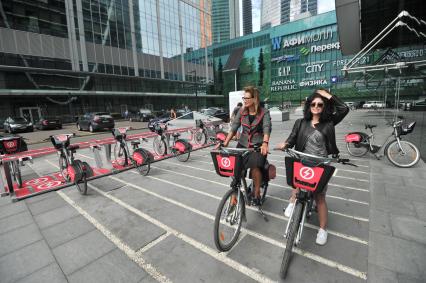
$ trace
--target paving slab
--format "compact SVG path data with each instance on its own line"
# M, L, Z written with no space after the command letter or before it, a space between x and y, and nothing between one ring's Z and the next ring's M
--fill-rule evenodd
M407 216L391 216L391 220L393 235L400 238L426 245L426 221L419 220L418 218Z
M105 236L95 229L94 231L85 234L53 249L53 252L61 268L66 275L68 275L96 260L116 248Z
M55 260L50 250L45 241L41 240L16 251L0 258L0 266L1 282L6 283L13 282L26 276L54 262Z
M65 205L60 207L41 214L34 217L35 220L41 229L43 229L49 226L57 224L67 220L78 215L78 213L75 209L68 205Z
M86 265L82 268L73 273L68 276L68 280L70 283L85 282L99 282L106 283L125 282L127 283L138 282L150 276L141 268L127 257L122 251L115 249L96 260Z
M398 280L396 272L391 271L384 268L380 266L378 266L374 264L369 264L368 269L368 273L367 282L376 283L398 283Z
M426 206L424 202L413 201L413 205L414 205L417 216L420 219L426 221Z
M101 178L89 182L92 184L102 191L106 192L118 189L124 186L122 183L109 178Z
M0 206L0 220L5 218L8 217L18 214L27 210L27 207L25 203L23 202L20 202L16 203L8 203L4 205Z
M416 278L426 278L426 271L424 268L426 265L426 246L418 243L384 235L370 231L369 263L371 263L384 268L390 270Z
M74 239L95 229L93 225L89 222L82 216L78 215L63 222L50 226L47 228L42 230L42 233L50 247L54 248L62 244Z
M370 209L369 222L369 230L371 231L380 233L386 235L391 235L392 233L391 226L390 217L389 213L378 210L372 208Z
M68 282L58 264L55 262L34 272L23 278L17 281L16 283L47 283L45 282L52 283L66 283Z
M21 248L33 243L39 241L43 239L38 227L34 224L30 224L25 226L24 226L11 231L0 235L0 257L11 252L18 250Z
M53 192L47 194L52 194L52 196L48 198L41 200L37 202L29 203L27 204L29 209L30 210L32 215L35 216L54 209L61 207L66 205L66 203L57 193Z
M22 212L2 219L0 219L0 234L6 233L13 230L27 225L33 223L33 219L30 214L28 210L26 210Z

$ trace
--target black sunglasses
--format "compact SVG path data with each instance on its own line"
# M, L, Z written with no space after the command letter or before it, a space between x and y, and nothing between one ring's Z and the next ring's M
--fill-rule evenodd
M324 104L322 103L311 103L310 106L313 107L323 108Z
M253 97L242 97L243 100L246 100L253 99Z

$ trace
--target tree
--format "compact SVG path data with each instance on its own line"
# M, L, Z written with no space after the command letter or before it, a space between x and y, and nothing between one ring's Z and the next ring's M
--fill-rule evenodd
M263 73L265 69L263 54L263 50L261 47L258 61L258 65L259 79L258 86L262 86L263 84Z
M220 93L222 93L223 87L223 66L221 60L221 58L219 58L218 69L218 89Z

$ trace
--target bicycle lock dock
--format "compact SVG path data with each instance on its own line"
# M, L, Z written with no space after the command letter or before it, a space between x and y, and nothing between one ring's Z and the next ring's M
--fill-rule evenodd
M28 161L48 155L57 154L57 150L52 146L17 153L8 155L0 155L0 191L1 196L9 195L14 202L27 198L68 187L76 185L74 183L66 182L60 171L35 178L23 180L21 187L13 180L10 169L9 163L18 161L20 165ZM111 151L112 145L116 143L115 139L113 137L100 140L96 139L84 142L73 143L79 146L78 150L89 148L97 166L92 168L95 174L86 180L88 181L120 173L134 168L134 165L122 166L114 163L111 159ZM144 140L154 138L158 136L155 132L144 132L143 133L128 135L125 141L139 140L142 146ZM185 127L166 131L165 133L169 138L175 133L180 133L189 132L194 127ZM151 152L155 158L150 162L152 163L175 157L171 152L161 156ZM209 138L204 145L192 143L192 151L194 151L211 146L213 144ZM4 174L1 174L2 170Z

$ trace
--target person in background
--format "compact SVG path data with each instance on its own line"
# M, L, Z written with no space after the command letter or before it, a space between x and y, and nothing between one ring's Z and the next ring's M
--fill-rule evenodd
M348 114L349 110L345 103L337 97L322 89L318 89L308 98L304 104L303 118L296 120L292 132L284 143L277 145L277 148L283 149L294 147L298 151L319 156L326 157L331 154L338 155L339 151L336 144L335 126L342 121L344 117ZM320 228L317 234L316 243L319 245L325 245L327 241L327 233L326 229L328 217L328 211L327 204L325 199L327 187L321 193L314 195L318 211L319 223ZM293 189L288 205L284 213L286 217L290 217L291 213L294 208L296 199L297 189Z
M234 106L234 108L231 115L230 124L232 125L233 122L237 114L241 109L243 105L240 101L235 108ZM236 133L235 138L237 141L240 137L240 135L242 131L242 127L239 127L239 128Z
M171 108L170 113L170 117L172 120L177 118L177 116L174 108Z

